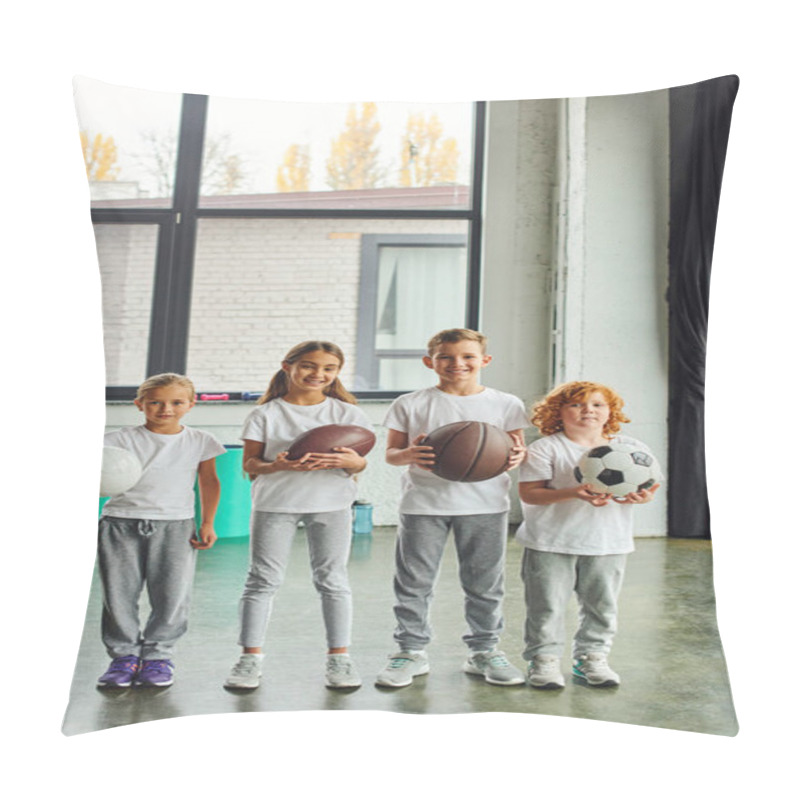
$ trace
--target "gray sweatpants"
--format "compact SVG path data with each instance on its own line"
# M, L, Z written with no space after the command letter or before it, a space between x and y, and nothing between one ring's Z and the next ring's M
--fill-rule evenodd
M144 520L105 516L100 518L98 536L98 565L103 591L103 608L101 622L101 635L108 654L113 658L134 655L153 660L170 658L175 644L187 629L196 552L189 543L195 534L195 520ZM146 586L151 612L142 630L139 615L139 600Z
M538 551L525 547L522 560L522 578L524 583L526 604L525 643L524 658L529 661L537 654L562 655L565 644L565 613L572 591L576 593L579 612L579 626L572 643L572 657L576 658L590 652L609 653L617 626L617 600L623 579L627 555L586 556Z
M284 578L295 533L299 522L304 521L312 571L312 580L320 596L328 649L349 647L352 621L352 600L347 571L351 540L351 510L346 509L331 512L302 514L253 511L251 518L250 567L239 606L240 620L240 646L249 648L262 647L272 611L274 597Z
M397 623L394 638L401 650L421 650L430 642L432 635L429 617L434 588L439 572L448 533L452 528L459 566L459 576L464 595L464 611L469 630L462 638L472 651L492 650L498 642L503 627L502 606L504 591L504 567L507 539L507 512L492 514L443 516L410 514L401 514L396 543L394 588L396 599L394 610Z

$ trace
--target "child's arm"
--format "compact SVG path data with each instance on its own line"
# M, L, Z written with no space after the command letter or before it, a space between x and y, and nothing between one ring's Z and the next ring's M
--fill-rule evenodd
M198 486L200 495L201 513L201 522L197 539L192 539L191 544L195 549L204 550L211 548L218 538L214 529L214 521L221 494L221 484L216 471L215 458L210 458L200 463L198 469Z
M611 494L595 494L590 491L588 485L581 485L560 489L546 488L547 481L540 481L519 482L519 496L523 502L533 505L548 505L559 502L576 499L584 500L595 506L606 506L611 498Z
M510 454L507 462L506 471L516 468L524 461L527 455L527 451L524 442L522 429L517 429L507 432L513 442Z
M245 439L243 451L243 470L251 476L266 474L270 474L281 471L299 471L304 472L320 468L315 461L309 460L312 454L307 454L296 460L291 460L287 458L288 451L280 452L274 461L265 461L261 456L264 446L263 442Z
M396 466L401 466L409 464L414 464L431 472L435 459L433 447L419 444L425 436L425 434L418 435L409 446L407 433L389 428L387 438L386 462Z

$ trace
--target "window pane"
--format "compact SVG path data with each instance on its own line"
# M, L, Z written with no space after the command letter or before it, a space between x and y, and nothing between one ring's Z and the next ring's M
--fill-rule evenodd
M158 229L156 225L123 225L97 224L94 228L101 276L105 358L107 387L139 385L146 376L146 371Z
M75 100L93 208L135 207L171 207L177 147L177 138L182 98L181 94L158 92L115 86L84 78L76 78Z
M347 388L357 390L371 388L355 368L365 346L368 360L376 365L375 340L377 281L362 266L366 238L378 236L382 239L404 237L404 246L398 251L414 250L405 243L410 237L423 241L457 235L460 240L466 238L466 221L415 220L235 219L200 219L198 229L187 370L200 391L262 391L289 348L306 339L331 339L343 349L347 360L342 377ZM401 325L400 345L423 349L433 332L429 326L447 320L445 327L464 326L464 301L452 283L446 287L457 307L450 318L435 302L429 318L415 322L406 314L405 305L427 306L431 281L415 284L404 278L397 310ZM414 385L403 385L400 390L419 388L424 372L403 372L397 380L415 380ZM452 272L454 257L450 253L445 260ZM412 323L418 327L414 338L407 329ZM419 360L417 352L408 361ZM420 259L411 262L419 269Z
M411 208L464 209L469 207L472 164L473 110L472 103L285 103L210 97L200 205L207 208L265 208L384 209Z

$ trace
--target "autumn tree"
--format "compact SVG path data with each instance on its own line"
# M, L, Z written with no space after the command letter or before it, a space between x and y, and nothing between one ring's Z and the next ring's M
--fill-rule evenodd
M292 144L285 152L283 162L277 171L276 180L276 185L279 192L305 192L309 190L310 180L310 159L308 147Z
M92 181L113 181L117 179L119 168L116 164L117 160L117 148L113 138L98 133L92 137L87 130L82 130L79 135L88 179Z
M374 144L380 129L380 124L377 119L377 105L373 102L366 102L362 104L360 115L355 105L349 107L344 130L331 144L331 153L326 163L327 173L326 183L334 190L374 189L383 180L383 171L379 164L379 148Z
M399 183L402 187L425 186L456 183L459 154L456 140L452 138L442 138L443 128L437 114L432 114L427 120L423 113L409 114L402 142Z
M216 137L206 137L204 144L200 193L205 196L233 194L243 184L246 177L241 157L230 152L230 135L224 134ZM173 187L177 153L177 135L174 131L168 132L149 130L141 133L142 149L132 155L133 161L137 164L140 174L148 176L154 181L156 196L163 197L171 196Z

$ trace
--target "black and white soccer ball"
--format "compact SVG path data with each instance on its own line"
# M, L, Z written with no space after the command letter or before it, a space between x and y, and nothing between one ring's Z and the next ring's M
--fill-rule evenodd
M584 454L574 472L575 477L579 484L588 484L593 492L604 494L608 493L615 497L624 497L629 493L651 488L655 484L663 479L660 467L654 456L639 445L620 442L610 442L589 450Z

